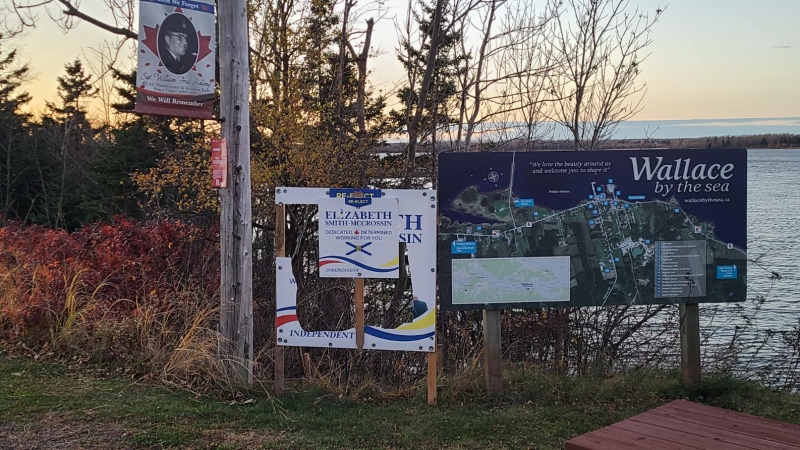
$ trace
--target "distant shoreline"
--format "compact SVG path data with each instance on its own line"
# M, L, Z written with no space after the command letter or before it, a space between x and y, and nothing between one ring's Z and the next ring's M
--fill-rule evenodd
M613 139L603 142L602 146L593 150L618 150L695 149L710 149L743 148L760 151L775 150L800 150L800 134L764 134L762 135L722 136L712 136L696 138L656 139ZM563 140L542 140L531 142L525 142L520 139L501 143L481 141L473 142L469 151L485 151L489 149L493 151L565 151L572 150L575 146L571 141ZM395 141L374 149L373 153L392 154L399 154L405 151L406 143ZM439 153L455 150L445 143L438 143L437 148ZM428 154L428 147L418 150L418 154Z

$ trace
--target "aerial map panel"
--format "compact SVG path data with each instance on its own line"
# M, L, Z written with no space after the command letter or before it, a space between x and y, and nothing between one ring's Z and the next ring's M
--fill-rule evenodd
M627 151L446 153L439 155L439 285L442 307L456 309L482 309L524 307L743 301L746 296L746 149L703 150L641 150Z

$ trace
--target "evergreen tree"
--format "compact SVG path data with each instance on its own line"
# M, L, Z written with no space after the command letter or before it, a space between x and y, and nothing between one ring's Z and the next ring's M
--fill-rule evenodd
M174 134L170 127L172 119L166 117L129 114L134 110L136 95L135 83L136 77L136 70L126 73L114 69L111 74L117 82L115 89L120 101L111 105L121 116L130 119L119 121L117 125L108 129L108 139L97 145L96 152L89 165L89 176L98 186L85 197L83 207L91 221L109 221L113 216L138 217L142 215L140 204L144 199L132 180L132 174L146 172L156 165L161 151L168 147L174 147L175 143Z
M61 101L57 104L46 102L47 106L51 113L50 120L62 126L64 134L64 145L72 148L68 149L75 151L81 149L85 150L89 148L88 144L93 136L94 132L87 116L87 103L97 94L97 89L91 85L91 76L85 73L81 60L77 59L65 65L66 75L57 78L58 83L57 94Z
M0 125L0 195L0 226L11 220L20 220L25 218L33 203L36 195L32 192L35 188L34 166L27 151L30 144L29 116L20 111L21 107L30 102L30 95L21 89L29 74L29 66L17 64L16 50L5 52L0 46Z
M421 45L415 45L407 36L401 39L398 60L402 63L407 75L407 84L398 91L398 98L405 107L401 110L392 111L391 116L399 132L406 130L418 107L423 107L422 122L418 125L420 141L429 140L434 144L436 140L436 132L444 126L455 123L457 118L452 112L452 104L458 93L456 79L469 56L458 53L457 46L462 37L462 30L449 22L447 9L451 7L448 2L444 2L445 6L439 26L438 35L438 47L430 85L425 98L420 102L421 84L434 37L434 18L436 4L421 3L421 12L414 12L413 17L419 28Z
M374 148L389 131L384 116L385 99L366 88L364 114L367 127L364 133L359 133L357 99L359 87L358 71L351 52L347 49L349 36L342 36L342 28L338 15L334 14L334 2L327 0L312 0L306 28L307 52L301 71L301 91L304 96L304 109L319 120L309 127L308 134L330 149L331 157L344 166L342 159L369 158L365 151Z
M94 156L95 144L94 140L95 132L88 118L87 107L90 100L98 91L91 85L91 76L86 73L79 59L65 65L66 75L57 78L58 82L57 95L60 101L56 103L46 103L49 114L43 118L36 145L45 147L41 162L42 169L41 178L46 190L47 209L44 213L46 217L38 217L37 221L46 223L51 226L74 229L91 220L92 213L85 202L87 195L97 187L96 182L88 176L87 168Z

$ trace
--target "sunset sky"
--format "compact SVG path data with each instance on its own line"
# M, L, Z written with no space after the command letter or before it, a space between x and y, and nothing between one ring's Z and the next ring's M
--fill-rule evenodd
M648 85L644 108L635 120L800 117L800 28L797 24L800 19L800 0L674 0L668 7L652 34L654 41L649 59L645 62L640 80ZM28 31L10 45L20 48L23 60L29 63L36 78L27 88L35 97L34 109L39 109L45 100L53 100L56 84L56 77L62 75L64 64L78 57L91 59L94 55L91 48L99 48L112 35L85 23L65 34L42 12L37 29ZM376 76L373 81L390 88L401 69L394 56L396 41L393 19L403 14L405 2L401 0L389 0L388 5L396 5L377 26L373 43L384 51L384 56L370 62ZM649 0L631 1L650 13L665 5L663 1ZM95 7L85 7L100 17L106 17L100 1L94 0Z

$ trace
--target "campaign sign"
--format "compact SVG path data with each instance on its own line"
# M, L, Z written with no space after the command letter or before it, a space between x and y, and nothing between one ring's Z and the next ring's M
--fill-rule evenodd
M377 350L395 350L419 352L433 352L436 348L436 316L437 312L436 261L436 225L437 221L436 192L431 190L398 190L390 189L373 196L377 205L385 210L386 200L391 199L399 204L397 232L394 239L396 249L400 242L406 245L407 268L410 273L412 299L404 307L403 317L407 317L411 320L392 328L384 328L376 324L366 323L364 329L364 349ZM336 348L356 348L355 329L337 330L305 330L298 317L298 280L294 277L291 258L280 258L276 259L276 317L277 345L286 346ZM331 196L342 202L350 196L349 192L360 191L355 189L343 193L336 189L299 187L276 187L275 203L284 205L301 204L321 205L331 200ZM326 207L319 208L340 212L347 210L365 210L365 207L358 208L340 205L334 208ZM321 212L319 217L321 229L325 227L325 213ZM372 245L361 249L371 251ZM308 277L303 277L304 282L309 282ZM313 295L304 289L306 295Z
M344 198L324 198L319 200L319 268L321 277L358 278L399 278L399 248L398 239L400 223L398 198L371 198L369 203L355 203L351 201L358 199Z
M215 91L215 54L216 30L214 0L140 0L139 35L135 112L145 114L204 119L211 119Z
M743 149L699 149L695 150L638 150L555 152L464 152L442 153L439 157L439 290L442 308L465 309L672 303L689 302L735 302L747 299L747 151ZM470 229L487 228L496 239L476 237L477 251L467 256L447 249Z

